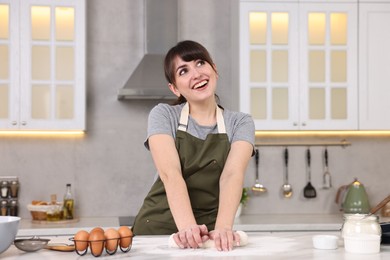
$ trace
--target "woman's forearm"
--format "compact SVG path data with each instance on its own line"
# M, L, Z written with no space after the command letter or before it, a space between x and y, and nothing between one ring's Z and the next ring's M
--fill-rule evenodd
M159 174L160 178L164 185L167 196L168 203L178 230L186 228L192 225L196 225L196 221L192 210L188 192L185 182L182 175L179 157L172 137L168 135L161 135L150 136L149 140L150 148L155 165Z
M165 180L164 185L166 192L169 205L174 219L177 227L179 231L188 228L197 224L193 213L186 185L183 178L174 178L167 180Z
M235 214L241 198L245 172L253 150L253 146L247 142L243 141L238 141L233 143L230 151L223 171L221 177L220 182L219 209L215 228L224 228L231 229L233 225Z

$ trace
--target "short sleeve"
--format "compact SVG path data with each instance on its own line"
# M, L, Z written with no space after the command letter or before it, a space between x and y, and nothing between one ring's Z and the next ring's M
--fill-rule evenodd
M240 112L235 121L234 122L233 127L231 144L232 143L236 141L246 141L253 145L254 147L255 143L255 127L254 122L252 118L249 114L241 113Z
M166 134L170 135L175 139L177 124L178 126L178 108L174 107L167 104L157 104L150 112L148 118L147 137L144 143L145 146L148 150L149 148L148 140L150 136L157 134Z

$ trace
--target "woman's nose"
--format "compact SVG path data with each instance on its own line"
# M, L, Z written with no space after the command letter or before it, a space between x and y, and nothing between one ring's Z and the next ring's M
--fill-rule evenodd
M198 68L199 67L194 67L192 71L192 77L195 78L199 77L201 73L200 72Z

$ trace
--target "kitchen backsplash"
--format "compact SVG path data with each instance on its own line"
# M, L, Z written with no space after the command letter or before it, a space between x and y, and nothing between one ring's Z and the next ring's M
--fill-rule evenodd
M159 102L142 100L117 101L117 91L125 82L144 54L144 33L142 23L143 0L130 1L126 0L109 1L101 0L89 0L87 4L87 131L84 137L22 137L0 136L0 176L18 176L21 188L19 194L19 216L30 217L27 206L33 200L50 200L50 194L56 194L61 198L66 183L71 183L75 198L75 211L77 216L126 216L136 214L155 177L155 171L150 154L142 145L146 136L147 119L150 109ZM269 189L266 195L257 197L251 196L243 214L292 213L339 213L339 206L334 203L337 187L350 183L355 176L365 185L371 204L375 204L388 195L388 184L390 139L385 137L366 137L347 138L353 144L345 148L339 147L328 147L329 157L329 170L332 175L333 189L321 190L323 167L322 155L324 147L311 147L312 159L312 183L317 192L317 197L313 199L303 198L303 188L307 184L305 160L306 147L289 147L289 181L293 188L293 196L289 199L282 198L280 191L284 174L283 151L284 147L260 147L260 181ZM231 109L238 110L238 80L232 77L237 65L232 62L235 48L232 38L235 28L231 26L231 17L236 11L237 1L215 0L183 0L179 2L180 14L179 39L191 39L202 42L211 52L217 65L219 73L218 93L224 107ZM255 170L253 157L248 168L244 186L253 186ZM201 13L203 19L194 19ZM292 141L305 141L303 137Z
M289 147L289 182L293 189L293 196L287 199L282 196L281 190L284 179L284 160L283 155L284 147L258 147L261 154L259 170L260 182L269 189L266 194L251 197L243 212L247 214L268 213L340 213L340 204L336 204L335 200L338 188L351 183L356 178L365 186L372 207L388 195L388 185L383 181L389 173L390 164L386 162L387 152L390 142L384 138L354 138L348 139L353 145L344 148L335 146L327 147L329 160L329 169L332 179L332 189L323 189L324 159L324 147L320 146L310 147L311 155L311 183L315 189L317 194L316 198L308 199L303 196L303 188L307 185L306 156L307 147ZM250 164L246 177L245 186L250 187L255 182L255 163L253 158Z

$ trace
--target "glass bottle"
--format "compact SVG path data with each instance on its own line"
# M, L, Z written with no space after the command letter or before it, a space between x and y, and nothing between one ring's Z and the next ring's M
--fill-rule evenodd
M10 185L10 192L11 198L17 198L18 196L19 183L17 179L15 180L13 180Z
M66 187L66 191L64 196L63 207L63 213L64 219L73 219L74 217L74 200L71 188L71 184L67 184Z
M8 214L8 204L7 200L1 200L0 205L0 216L7 216Z
M9 194L9 188L8 181L1 181L0 186L0 197L3 198L8 198Z
M9 207L9 215L12 216L18 216L18 201L16 200L12 200L8 203L10 204Z

